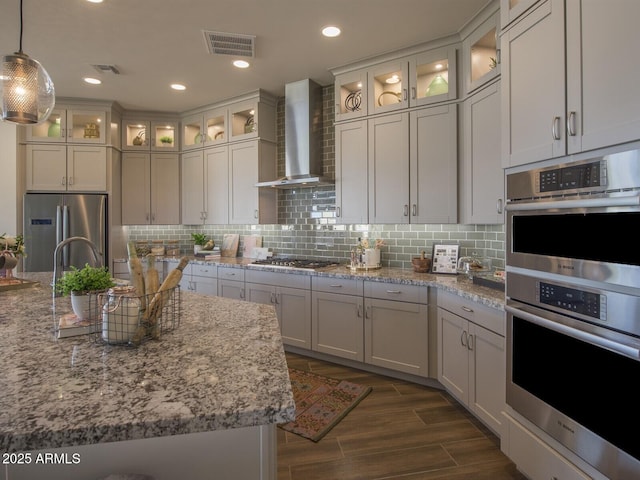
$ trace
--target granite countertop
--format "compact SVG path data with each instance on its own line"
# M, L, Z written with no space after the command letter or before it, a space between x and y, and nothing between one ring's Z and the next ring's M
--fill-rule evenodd
M180 327L163 335L159 341L150 340L137 347L103 345L92 335L55 339L54 326L60 315L71 311L69 297L52 299L50 285L52 274L19 274L20 277L41 281L38 286L0 293L0 451L23 451L155 437L287 422L294 419L295 410L279 327L273 306L181 292L182 315Z
M280 268L271 268L267 266L253 267L249 266L253 260L240 257L232 258L222 258L211 261L194 258L191 262L195 264L215 264L219 266L238 268L258 268L264 271L302 275L321 276L328 276L338 278L359 278L364 280L382 282L432 287L446 291L498 310L504 310L505 300L505 295L503 291L475 284L465 275L456 275L421 273L417 273L410 269L387 267L376 269L352 271L345 265L329 267L316 270L288 270ZM170 263L179 259L167 258Z

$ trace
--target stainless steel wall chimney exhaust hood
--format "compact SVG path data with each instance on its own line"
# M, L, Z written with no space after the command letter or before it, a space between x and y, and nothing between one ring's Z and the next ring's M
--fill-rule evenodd
M285 177L272 181L256 183L256 187L270 187L287 189L327 185L335 183L322 175L322 87L308 78L285 85Z

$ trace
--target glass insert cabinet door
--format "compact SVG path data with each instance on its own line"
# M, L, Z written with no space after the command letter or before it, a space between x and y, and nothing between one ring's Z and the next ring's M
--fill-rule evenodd
M367 76L366 69L337 75L334 84L334 89L336 102L335 109L335 119L337 121L366 116L368 111L367 104Z
M457 99L456 76L456 47L446 47L419 54L410 59L410 67L409 71L410 77L410 95L409 100L410 106L417 106Z
M177 122L173 121L154 121L133 119L123 121L123 139L124 147L128 150L165 150L170 151L177 150Z
M108 127L106 123L106 111L102 110L88 110L54 109L48 120L40 124L29 127L27 135L29 141L56 142L89 143L95 143L104 144L106 137L106 131Z
M408 63L406 59L384 63L371 68L368 74L369 114L379 113L398 110L408 107L408 87L407 83L408 73Z

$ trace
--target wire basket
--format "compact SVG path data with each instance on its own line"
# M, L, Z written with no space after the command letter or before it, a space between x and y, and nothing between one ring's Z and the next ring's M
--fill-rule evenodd
M180 288L177 286L172 289L141 296L137 295L134 287L115 287L106 292L91 294L90 303L91 319L94 328L92 329L96 342L113 345L120 345L137 346L146 341L153 339L158 339L164 334L179 327L181 316L181 301Z

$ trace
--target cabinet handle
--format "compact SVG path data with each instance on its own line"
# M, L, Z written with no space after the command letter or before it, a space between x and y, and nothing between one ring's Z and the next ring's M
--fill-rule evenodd
M341 207L337 206L339 207L336 207L336 217L341 217Z
M468 307L464 306L462 306L461 309L466 312L469 313L473 313L474 311L474 310Z
M66 178L64 175L61 180L61 185L66 185Z
M330 287L333 288L342 288L342 285L340 284L331 284Z
M473 351L474 349L474 335L468 335L468 344L467 346L468 350Z
M278 305L281 303L280 298L280 294L276 294L275 297L275 304Z
M568 135L571 136L575 136L576 134L575 122L576 118L576 112L574 111L570 111L567 120L567 127Z
M412 216L414 216L414 218L417 214L417 204L413 204L412 207Z
M496 203L496 209L498 214L502 214L503 212L503 201L502 199L498 199Z
M258 209L255 209L254 212L254 218L257 219L258 217Z
M357 316L358 318L362 317L362 306L363 305L359 304L357 306Z
M245 290L243 287L240 291L240 297L241 299L245 299Z
M408 93L406 88L404 89L403 90L403 100L406 101L407 101L407 93Z
M501 64L501 49L496 49L496 62L497 64Z
M552 136L554 140L559 140L561 139L560 134L560 123L561 119L558 115L553 118L552 125Z
M397 290L386 290L386 293L391 294L401 294L401 291Z
M365 309L365 318L369 319L370 317L370 306L367 306Z
M276 296L275 292L272 292L270 296L270 301L272 304L276 304L277 303Z
M150 218L149 214L147 213L145 216L146 221L149 222Z
M467 332L463 330L461 334L460 340L463 347L468 348L467 344L468 336Z
M73 185L73 176L70 176L68 180L68 185Z
M411 99L415 99L416 97L416 89L415 87L411 87Z
M403 212L404 216L408 216L409 214L409 205L407 204L405 204L403 208Z

